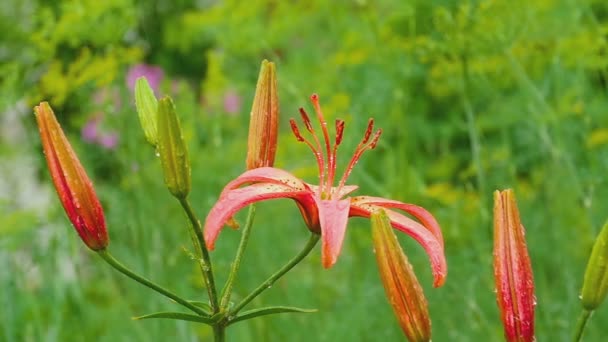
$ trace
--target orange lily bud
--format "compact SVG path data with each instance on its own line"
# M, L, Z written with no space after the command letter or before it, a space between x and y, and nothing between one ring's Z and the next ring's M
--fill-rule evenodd
M103 210L92 184L79 160L62 130L51 108L47 102L42 102L34 110L47 163L52 179L61 202L70 220L83 241L89 248L95 251L103 250L108 244L108 238Z
M371 214L373 244L380 275L385 289L386 294L402 329L409 341L431 341L431 326L427 302L421 287L407 258L399 244L391 226L390 220L384 210L379 210Z
M509 189L501 192L497 191L494 194L494 272L496 288L497 301L505 332L506 341L534 341L534 308L536 304L531 264L526 245L525 236L525 229L521 223L518 209L513 191Z
M248 141L248 150L246 164L247 169L252 169L267 166L273 166L276 153L278 130L278 126L279 108L277 90L277 83L274 63L264 60L261 67L254 97L252 109L250 115L250 121Z

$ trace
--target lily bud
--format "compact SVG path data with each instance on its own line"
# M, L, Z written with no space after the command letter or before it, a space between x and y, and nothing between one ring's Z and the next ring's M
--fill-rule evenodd
M589 311L595 310L605 299L608 289L608 221L602 229L594 244L587 266L585 273L581 296L582 304L585 309Z
M535 301L533 277L530 259L528 253L525 238L525 229L521 223L518 209L513 191L509 189L501 192L497 191L494 194L494 272L496 288L497 302L504 328L506 341L534 341L534 313Z
M263 60L256 88L252 109L250 115L250 121L248 141L248 150L246 164L247 169L252 169L267 166L273 166L276 153L278 130L278 124L279 108L277 90L277 83L274 63Z
M160 157L166 185L171 193L177 198L184 199L188 194L191 188L191 175L190 164L187 150L178 118L172 100L168 97L163 97L158 104L158 150Z
M377 264L386 295L390 303L402 329L409 341L431 341L431 326L427 302L421 287L407 258L399 244L391 226L390 221L384 210L380 210L371 214L372 234Z
M152 145L156 146L158 142L157 114L158 102L151 87L144 76L137 78L135 86L135 102L137 111L141 126L144 132L146 140Z
M90 180L60 126L51 108L47 102L43 102L34 109L43 148L49 171L60 200L68 217L83 241L90 249L97 251L105 249L109 241L105 223L104 212Z

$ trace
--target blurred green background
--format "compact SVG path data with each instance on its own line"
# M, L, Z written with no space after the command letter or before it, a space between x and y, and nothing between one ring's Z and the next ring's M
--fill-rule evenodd
M292 137L287 121L301 105L310 109L308 95L318 92L328 120L343 118L347 124L339 162L344 166L371 116L385 131L376 150L363 156L348 183L360 185L359 194L381 196L421 205L435 214L444 231L449 270L446 286L433 290L428 260L422 249L405 234L398 234L429 299L434 341L501 341L503 333L495 302L492 268L492 191L514 187L519 202L534 271L537 299L536 328L539 341L569 341L580 311L579 292L586 261L594 239L608 213L608 2L601 0L400 1L396 0L288 1L169 1L95 0L69 1L3 0L0 11L0 341L209 341L212 330L198 324L163 320L131 321L132 316L180 308L111 270L80 242L59 204L47 173L31 108L40 101L49 100L93 180L106 210L112 253L129 266L190 299L205 299L196 265L190 260L186 218L163 184L159 163L140 130L128 79L139 73L156 78L158 93L174 97L191 152L194 190L190 198L202 219L225 184L244 170L248 117L260 61L265 58L277 63L282 117L276 165L315 183L317 179L313 155ZM237 324L228 330L229 341L392 341L405 339L386 299L376 269L368 220L352 219L339 262L330 271L321 267L319 249L250 305L288 305L318 309L319 313L274 315ZM289 200L259 204L251 243L235 289L235 299L240 299L303 246L308 233L295 205ZM241 232L226 229L212 255L220 282L224 281ZM584 341L601 341L608 333L608 308L602 306L589 322Z

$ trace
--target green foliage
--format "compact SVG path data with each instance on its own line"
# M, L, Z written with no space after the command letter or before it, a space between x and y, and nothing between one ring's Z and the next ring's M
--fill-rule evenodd
M176 1L137 2L128 0L39 2L10 0L0 3L0 80L2 120L9 120L8 110L30 113L30 104L43 98L51 101L95 184L106 210L112 253L133 268L190 299L206 300L188 245L187 221L163 185L160 163L139 128L133 95L124 85L127 67L141 61L161 65L166 74L158 95L173 95L192 163L192 201L199 216L204 217L225 184L244 170L248 117L260 60L276 61L282 125L276 164L314 184L317 172L312 154L290 134L287 118L298 116L297 107L311 108L307 97L318 92L328 121L342 117L347 123L338 163L344 166L372 116L384 132L377 149L361 159L348 183L360 185L360 192L420 204L435 214L444 231L449 271L445 287L433 290L428 262L421 248L402 234L397 234L421 282L429 302L434 341L500 340L503 334L494 297L491 263L491 194L494 189L515 188L533 265L537 299L537 339L557 342L571 337L581 307L579 297L586 260L608 210L608 3L598 0L582 2L561 0L409 1ZM144 312L175 311L175 304L160 299L112 271L83 248L54 198L41 209L28 207L19 195L30 192L30 199L51 191L38 189L40 181L50 186L35 133L23 133L27 138L16 142L0 134L1 170L22 157L41 171L32 175L25 172L19 182L38 186L1 186L0 203L0 305L0 340L158 340L168 336L177 340L211 339L211 330L204 325L168 320L127 320ZM323 270L317 250L246 309L283 304L319 309L312 315L270 315L235 324L228 332L228 341L363 341L403 339L403 335L384 296L375 265L368 221L351 221L343 252L335 268ZM307 231L294 204L287 200L259 204L250 242L234 291L236 302L304 246ZM116 150L80 141L79 131L94 112L105 112L102 128L115 130L121 136ZM219 283L224 283L240 234L229 229L223 233L212 256ZM600 308L590 320L584 341L602 341L608 322L608 311ZM119 98L96 103L91 96L102 88ZM234 113L225 104L230 91L240 99L240 108ZM21 116L27 132L34 131L31 114Z

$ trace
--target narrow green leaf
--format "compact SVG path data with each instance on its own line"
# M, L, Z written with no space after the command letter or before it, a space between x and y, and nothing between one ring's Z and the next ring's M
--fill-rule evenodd
M149 319L155 318L170 319L197 322L212 325L216 322L209 317L195 315L177 312L158 312L137 317L133 317L134 320Z
M283 313L312 313L317 312L317 309L304 309L295 307L277 306L255 309L243 312L242 314L229 321L228 325L230 325L242 321L250 319L261 316Z
M210 313L212 310L211 309L211 305L210 307L209 303L200 301L187 301L190 303L196 306L201 308ZM210 314L208 315L212 316Z
M141 76L136 80L135 89L135 103L141 126L144 132L147 141L154 146L156 146L158 142L157 119L157 114L158 102L150 86L145 77Z

